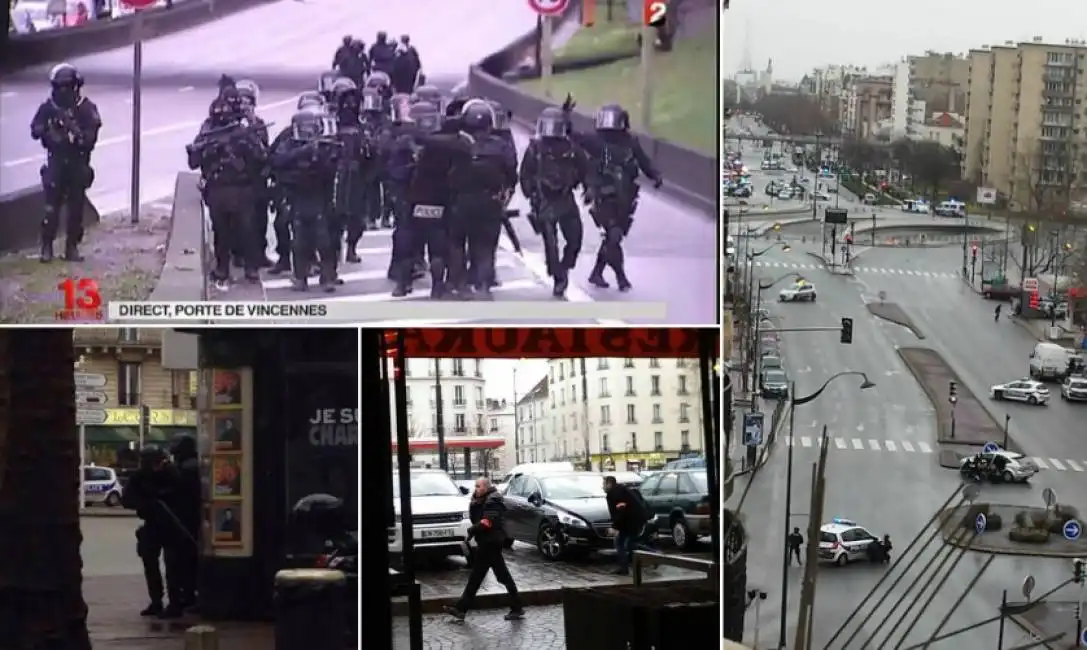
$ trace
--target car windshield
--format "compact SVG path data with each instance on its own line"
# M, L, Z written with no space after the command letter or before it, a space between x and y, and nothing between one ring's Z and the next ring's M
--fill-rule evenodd
M548 477L541 480L543 495L549 499L574 499L600 497L604 496L602 477L594 474L587 474L582 476L558 476Z
M764 368L781 368L781 359L775 356L764 356L761 362Z
M462 495L458 487L447 475L436 472L412 472L410 476L411 496L415 497L426 496L458 496ZM399 476L394 476L393 485L393 492L394 498L399 498L400 494Z
M786 383L786 376L783 372L777 371L771 371L766 373L765 374L765 382L770 383L781 384Z
M820 543L835 543L837 540L836 536L832 533L824 531L820 531Z

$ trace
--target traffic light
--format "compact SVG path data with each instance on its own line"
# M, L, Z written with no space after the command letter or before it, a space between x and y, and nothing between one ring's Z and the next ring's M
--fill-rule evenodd
M957 402L957 382L952 379L949 383L949 395L948 399L949 403L954 404Z
M1038 291L1031 291L1029 298L1029 307L1032 309L1038 309L1040 302L1040 297Z
M1080 558L1073 559L1073 581L1078 584L1083 582L1085 574L1085 560Z
M845 344L851 344L853 339L853 319L851 318L843 317L841 320L840 343Z

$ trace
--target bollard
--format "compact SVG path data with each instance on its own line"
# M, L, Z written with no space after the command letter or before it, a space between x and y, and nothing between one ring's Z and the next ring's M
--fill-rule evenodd
M321 569L286 569L276 573L274 582L275 586L276 617L275 624L275 650L342 650L345 642L345 619L346 577L341 571Z
M198 625L189 628L185 631L184 638L184 646L185 650L218 650L219 646L218 640L218 636L216 628L206 625Z

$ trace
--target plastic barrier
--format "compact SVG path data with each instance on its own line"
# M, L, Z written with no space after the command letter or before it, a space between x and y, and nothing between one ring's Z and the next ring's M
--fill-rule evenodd
M717 159L661 139L637 132L639 140L667 180L662 191L716 218L716 207L720 190L720 169ZM512 111L515 121L531 129L543 108L556 104L529 95L501 78L511 72L511 79L520 75L514 71L526 56L531 53L536 39L536 29L522 36L470 68L468 82L472 94L497 101ZM574 126L579 130L591 130L591 117L575 111L573 118ZM563 21L576 18L579 4L571 3L559 21Z
M30 187L0 196L0 254L38 247L40 240L40 230L42 217L44 213L44 193L40 187ZM84 227L92 227L101 221L99 212L88 199L84 208ZM66 210L62 209L58 231L60 238L65 231Z
M9 40L0 56L0 71L7 72L45 63L57 62L83 55L105 51L129 45L132 41L134 14L107 21L92 21L82 25L28 35L16 35ZM188 0L174 4L171 8L159 7L143 11L145 41L215 20L254 6L270 3L275 0Z

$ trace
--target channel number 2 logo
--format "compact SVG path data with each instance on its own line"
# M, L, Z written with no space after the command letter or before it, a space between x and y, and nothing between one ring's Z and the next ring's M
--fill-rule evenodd
M643 7L643 19L646 25L654 27L662 27L665 23L667 15L667 2L660 0L645 0Z

